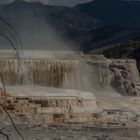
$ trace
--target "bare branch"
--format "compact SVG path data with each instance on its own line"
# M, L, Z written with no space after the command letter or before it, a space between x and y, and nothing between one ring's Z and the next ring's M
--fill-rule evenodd
M5 85L3 77L2 72L0 72L0 77L1 79L4 92L4 98L5 96L4 101L4 105L6 105L7 99L7 97Z
M0 134L1 134L6 137L7 140L10 140L8 135L0 130Z
M23 47L21 39L17 32L13 29L13 28L6 20L1 17L0 18L0 19L3 23L9 27L9 28L15 35L18 39L21 47L22 52L23 54Z
M15 41L15 45L18 46L18 41L16 37L12 31L6 26L0 26L0 29L6 31L8 32L6 33L10 33L10 34L14 40Z
M1 103L0 105L3 109L9 118L13 126L17 133L21 138L23 140L24 140L24 138L17 128L11 116L6 109Z
M18 135L20 136L22 140L24 140L24 138L20 132L17 128L11 116L7 110L6 105L7 101L7 97L5 85L3 76L2 72L0 72L0 76L2 83L5 97L4 102L5 104L4 105L0 103L0 105L4 111L7 115L11 122ZM7 27L4 26L0 26L1 29L8 30L9 32L15 40L16 45L18 45L17 38L21 41L21 39L20 38L16 32L15 32L10 24L1 17L0 18L0 19L3 23L7 25ZM20 60L19 55L17 49L14 44L9 38L9 37L2 33L0 33L0 36L4 37L11 45L12 47L16 52L17 57L18 61L18 70L19 72ZM1 128L0 133L1 134L7 138L7 140L9 140L9 136L3 132L2 133L3 128L2 130ZM22 53L23 51L23 49L22 44L23 43L19 42L21 43ZM8 27L10 28L7 28Z
M17 56L18 62L18 70L19 72L20 63L20 59L17 49L11 40L5 35L1 33L0 32L0 36L4 37L7 41L8 40L12 47L15 51Z

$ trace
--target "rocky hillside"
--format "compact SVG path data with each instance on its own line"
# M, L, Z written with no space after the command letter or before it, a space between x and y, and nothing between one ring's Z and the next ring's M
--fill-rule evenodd
M136 13L139 9L140 2L135 2L136 4L130 2L114 1L107 0L107 2L104 0L96 0L90 3L79 5L75 7L52 6L44 5L38 2L34 3L30 3L23 1L18 0L13 3L5 5L0 5L0 16L8 22L14 29L18 33L22 40L24 48L47 49L55 49L60 50L66 48L63 46L68 46L70 48L79 49L85 51L83 52L88 52L96 48L105 46L106 45L111 45L115 43L119 43L133 38L140 34L139 21L139 12ZM0 48L4 48L10 45L1 37L1 44ZM12 38L7 31L1 29L1 32L5 33L8 37ZM129 17L125 15L128 12ZM115 10L111 9L112 5ZM134 5L131 9L130 5ZM48 24L51 25L51 30ZM0 23L3 27L2 21ZM125 20L117 20L119 19L123 19ZM119 13L120 7L121 11ZM128 22L131 20L133 22Z
M140 29L140 1L136 0L95 0L86 4L82 4L77 6L76 8L86 14L95 18L99 19L104 22L108 24L118 25L122 27L126 27Z
M96 29L102 27L103 23L98 20L83 13L73 8L64 7L60 6L50 6L44 5L40 3L29 3L22 1L18 1L18 0L13 3L6 5L0 5L0 17L1 17L9 23L15 30L18 33L22 40L24 48L47 49L57 49L55 50L65 49L65 46L68 46L68 42L73 42L77 44L82 48L86 45L83 45L90 40L91 40L94 35ZM3 37L1 40L1 48L4 48L4 46L8 46L7 42L3 41ZM9 32L1 30L5 33L5 34L9 36ZM2 22L0 22L3 27Z

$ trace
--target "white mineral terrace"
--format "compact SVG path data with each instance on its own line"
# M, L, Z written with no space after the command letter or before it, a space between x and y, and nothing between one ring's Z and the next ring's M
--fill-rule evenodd
M34 97L55 98L60 99L58 98L63 99L61 98L66 99L89 99L96 100L96 99L93 93L84 91L68 89L63 89L47 87L39 86L6 86L6 89L7 93L12 95L13 96L20 96L21 98L21 96L25 97L23 96Z
M14 96L31 96L38 97L40 96L45 98L70 99L80 98L81 99L91 99L99 101L102 105L103 109L115 109L128 110L128 109L136 111L138 113L140 113L140 97L127 96L130 95L134 95L135 91L139 96L139 91L140 85L139 74L137 69L135 60L116 60L108 59L101 55L95 56L91 55L87 56L82 55L85 61L81 60L81 57L74 52L70 51L50 51L28 50L24 50L23 54L20 50L19 56L21 60L20 63L20 67L18 67L18 61L16 58L16 52L8 50L0 50L0 68L4 78L6 87L7 93L11 94ZM112 83L116 84L115 88L119 86L122 93L123 90L125 96L121 96L121 94L118 94L118 88L117 91L112 88ZM116 83L116 77L121 79ZM90 62L90 66L84 61ZM124 92L126 89L129 94ZM126 85L122 84L126 82ZM116 85L119 83L121 85ZM84 92L89 91L91 92Z
M67 60L77 59L78 57L77 53L78 54L80 54L80 52L66 51L56 51L40 50L25 50L21 51L22 50L18 51L20 59L69 59ZM15 51L11 50L0 50L0 59L11 58L17 58L17 55Z
M69 100L74 99L91 100L98 101L100 104L102 109L117 110L128 110L136 112L138 114L140 114L140 97L125 97L118 95L120 96L114 96L115 92L114 94L112 90L112 95L110 95L109 91L108 93L104 93L106 94L102 97L97 95L100 94L101 90L99 91L95 91L95 94L91 92L81 91L82 90L66 89L55 88L40 86L6 86L7 93L13 96L18 97L29 97L47 99L71 99Z

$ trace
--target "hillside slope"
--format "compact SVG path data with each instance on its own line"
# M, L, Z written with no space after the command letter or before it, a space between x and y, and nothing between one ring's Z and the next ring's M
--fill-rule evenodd
M113 24L118 25L124 27L139 29L140 29L140 1L132 0L133 1L119 0L95 0L86 4L82 4L77 6L76 8L86 14L93 17L98 19L109 24Z
M104 0L102 2L97 0L90 3L85 4L74 7L50 6L44 5L38 2L33 3L29 3L22 1L15 0L15 2L10 4L4 5L0 5L0 16L8 22L14 29L18 33L22 40L23 46L26 49L38 49L61 50L70 50L72 49L77 50L81 50L85 52L88 52L96 48L99 48L104 46L122 42L132 39L139 35L140 35L140 30L135 28L124 26L115 22L111 22L101 19L103 13L106 13L102 4ZM0 48L4 49L9 47L9 43L4 39L0 37ZM4 33L11 38L11 37L7 30L0 30ZM107 1L106 6L114 3L110 1ZM98 9L101 9L100 14L97 13ZM140 23L135 20L132 21L135 23ZM90 11L83 11L83 8ZM3 22L0 22L1 26L3 26ZM107 16L110 20L113 18ZM117 17L120 17L119 12ZM130 24L131 22L126 21ZM138 26L133 25L136 27ZM136 14L139 15L139 13ZM90 13L87 12L92 12ZM122 17L123 19L123 14Z

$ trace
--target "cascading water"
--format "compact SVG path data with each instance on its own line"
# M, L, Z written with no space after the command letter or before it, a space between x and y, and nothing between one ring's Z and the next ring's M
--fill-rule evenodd
M20 60L20 64L19 71L18 70L18 61L16 60L0 60L0 69L2 73L5 80L5 84L8 85L40 85L53 87L66 88L76 88L76 83L79 83L80 79L78 80L77 76L78 78L77 66L79 65L79 61L75 61L55 60L22 60L24 59Z
M18 61L16 58L16 54L12 51L2 51L0 54L0 69L2 73L6 85L10 86L13 85L34 85L52 87L60 88L75 89L85 90L89 91L92 87L91 82L95 78L91 77L93 76L92 70L91 68L86 66L86 62L85 62L73 52L62 52L64 53L57 52L53 52L49 53L46 51L34 51L33 55L30 51L24 51L24 54L20 54L20 66Z

